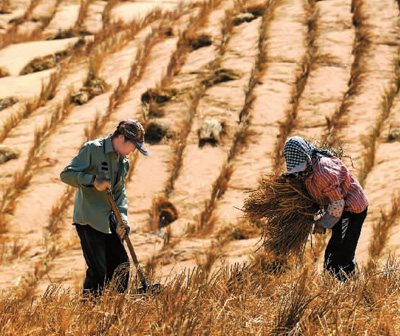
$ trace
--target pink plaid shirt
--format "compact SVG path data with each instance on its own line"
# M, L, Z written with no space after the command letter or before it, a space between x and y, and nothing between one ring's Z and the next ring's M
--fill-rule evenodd
M368 205L368 201L364 190L356 179L341 160L335 157L321 157L313 160L313 171L311 175L307 177L305 181L306 187L311 197L321 206L327 206L329 203L343 199L345 200L345 206L344 210L355 213L360 213L365 210Z

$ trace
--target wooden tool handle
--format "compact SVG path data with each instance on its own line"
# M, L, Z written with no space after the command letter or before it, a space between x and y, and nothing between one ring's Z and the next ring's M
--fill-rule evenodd
M133 261L136 267L141 283L145 290L147 289L148 285L147 281L142 271L135 252L133 246L129 237L128 234L125 234L124 239L125 240L131 255ZM106 189L110 204L117 219L119 225L123 227L127 227L126 223L123 221L121 215L111 192L110 188Z

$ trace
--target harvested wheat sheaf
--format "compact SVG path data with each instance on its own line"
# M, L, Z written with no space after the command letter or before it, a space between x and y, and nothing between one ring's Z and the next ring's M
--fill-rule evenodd
M278 257L288 257L293 256L298 257L303 254L308 237L311 233L313 225L310 223L319 209L319 206L312 200L307 191L304 182L296 178L284 177L276 175L270 175L263 178L258 189L252 193L245 199L243 209L245 216L249 219L251 223L260 227L262 231L262 242L265 249Z

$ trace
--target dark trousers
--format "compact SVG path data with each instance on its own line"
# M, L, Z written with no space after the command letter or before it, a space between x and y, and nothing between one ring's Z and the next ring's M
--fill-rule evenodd
M114 276L115 279L113 283L115 289L121 293L125 291L128 285L129 273L129 259L122 242L117 233L113 231L110 235L98 231L87 225L83 225L75 224L78 235L80 239L83 253L87 266L86 276L83 288L84 295L89 292L95 296L100 295L105 286L109 285Z
M362 212L357 214L355 213L344 211L341 218L338 223L335 224L332 229L332 235L325 251L324 264L324 269L328 271L342 281L353 274L356 266L355 259L355 253L362 227L367 214L367 208Z

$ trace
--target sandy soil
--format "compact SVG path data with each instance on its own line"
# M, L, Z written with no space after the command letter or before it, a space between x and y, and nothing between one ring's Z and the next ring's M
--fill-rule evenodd
M145 265L154 260L156 276L165 279L204 262L213 252L217 257L214 267L249 261L257 246L258 236L221 243L219 235L221 228L241 226L242 214L239 210L248 191L255 189L261 176L271 171L275 144L280 139L279 126L293 105L292 94L302 62L309 51L307 44L307 8L300 1L278 0L273 18L263 27L261 18L233 27L223 54L218 49L222 39L221 25L229 12L237 10L234 0L222 0L197 32L211 34L213 45L188 51L173 77L171 86L180 89L191 89L210 72L210 66L219 60L221 67L239 70L244 74L240 79L214 85L204 90L196 110L183 154L182 166L169 198L178 209L179 219L172 223L170 244L165 243L165 237L149 231L150 212L154 199L163 192L170 173L174 139L163 139L159 144L149 145L151 158L138 157L132 179L127 185L130 223L137 229L131 238L140 261ZM104 57L98 75L110 85L110 90L94 98L84 105L74 105L71 110L45 139L32 171L30 183L17 197L11 213L6 213L6 229L0 234L0 290L8 290L30 285L40 296L50 283L58 282L79 292L84 277L85 266L78 239L72 224L72 204L60 204L64 211L55 232L48 231L52 208L60 203L68 188L59 180L59 172L74 157L85 140L85 128L91 127L97 116L106 112L110 96L120 81L126 82L137 52L152 29L157 26L156 22L142 29L133 39ZM317 56L299 100L295 127L291 133L311 138L321 138L327 131L327 122L341 103L348 88L354 56L355 28L352 24L351 0L317 1L317 24L314 44ZM360 90L354 95L345 126L337 133L353 160L355 176L360 175L365 149L363 139L375 124L381 110L380 103L395 75L399 28L397 3L392 0L364 1L364 23L369 32L370 48L364 60L365 76ZM19 72L30 60L66 49L77 39L51 40L58 32L73 27L78 16L81 1L63 1L55 8L56 1L44 2L33 10L32 18L44 17L55 9L55 14L45 30L42 40L14 43L0 50L0 66L8 69L11 75L0 79L0 98L16 96L21 102L0 112L0 128L12 116L18 113L26 101L39 95L42 83L46 83L56 68L19 77ZM390 113L377 138L375 163L365 182L365 188L370 202L368 215L360 240L357 257L361 264L368 260L368 247L373 235L373 226L398 198L400 182L400 156L397 142L387 142L388 131L400 126L400 98L397 93ZM36 130L46 123L68 94L79 89L88 75L89 58L85 54L70 63L57 87L55 96L17 124L2 143L22 151L19 158L0 165L1 185L3 189L12 184L14 174L25 166ZM218 200L214 213L216 217L214 229L206 235L187 234L188 226L197 224L205 203L211 196L212 185L219 175L231 147L245 100L245 93L257 58L260 29L266 29L266 69L254 90L255 100L252 106L250 129L253 135L248 145L240 150L232 163L233 171L226 191ZM101 135L112 133L119 120L126 118L142 119L141 95L149 88L157 87L164 76L181 34L195 19L199 7L183 12L179 19L169 23L173 34L157 41L146 57L147 63L139 81L132 87L101 130ZM111 22L139 20L156 7L165 11L174 10L179 1L138 1L117 3L111 12ZM205 118L214 118L228 125L228 133L217 146L199 147L198 130ZM163 106L165 116L161 118L176 133L188 114L190 97L186 95L173 100ZM103 29L102 16L106 1L93 1L84 20L84 28L94 35ZM12 26L9 20L23 15L30 1L12 1L11 13L0 15L0 35ZM390 238L382 257L399 252L399 218L395 218L390 234ZM18 33L36 23L28 20ZM14 245L23 251L17 254ZM187 0L186 5L196 2Z

